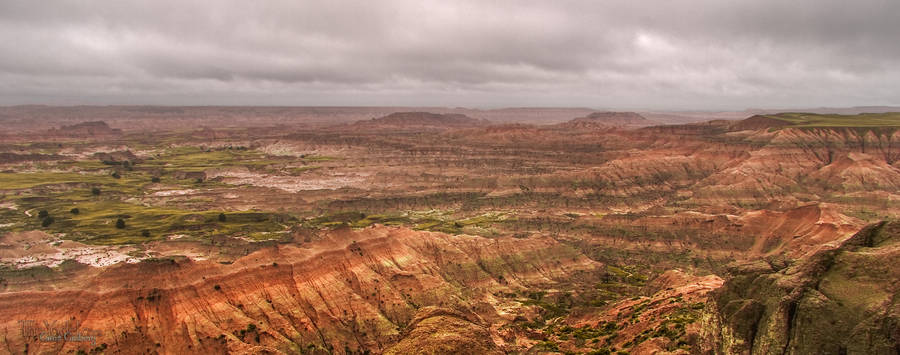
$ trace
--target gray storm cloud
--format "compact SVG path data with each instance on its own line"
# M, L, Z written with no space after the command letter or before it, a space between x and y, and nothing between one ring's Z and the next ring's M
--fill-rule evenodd
M821 0L765 1L677 0L663 1L328 1L0 1L0 104L44 103L58 104L421 105L472 106L574 106L673 109L703 109L900 104L900 20L900 1L843 1Z

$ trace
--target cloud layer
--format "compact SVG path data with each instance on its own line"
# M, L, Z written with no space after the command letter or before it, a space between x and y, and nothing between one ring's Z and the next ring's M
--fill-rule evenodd
M168 1L10 1L0 2L0 104L44 103L61 104L392 105L499 106L573 106L672 109L739 109L749 107L784 107L900 104L900 20L900 2L893 0L840 1L830 0L754 1L750 0L570 1Z

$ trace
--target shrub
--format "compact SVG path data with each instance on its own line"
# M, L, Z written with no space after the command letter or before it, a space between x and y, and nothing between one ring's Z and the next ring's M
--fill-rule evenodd
M43 219L42 224L43 227L47 227L53 223L54 221L53 217L48 217Z
M44 210L40 210L37 216L42 219L47 218L49 215L48 211Z
M225 222L227 219L226 215L224 213L220 213L218 216L218 220L221 222Z
M159 183L161 181L160 177L152 177L151 180L151 182L155 183Z
M79 214L80 212L79 208L72 208L70 211L71 214Z
M91 190L91 193L94 195L100 195L101 193L101 189L97 187L93 187Z
M125 221L121 218L118 218L116 222L116 228L120 229L124 229L126 226L126 225Z
M141 235L144 237L150 237L150 231L145 229L143 231L142 229Z
M116 179L120 179L121 177L121 176L118 171L116 171L112 173L111 176Z

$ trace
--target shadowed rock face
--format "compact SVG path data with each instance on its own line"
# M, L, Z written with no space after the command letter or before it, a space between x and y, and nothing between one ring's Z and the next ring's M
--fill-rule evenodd
M123 132L119 129L114 129L108 126L106 122L102 121L91 121L89 122L85 122L72 125L66 125L61 127L57 130L51 131L51 134L55 134L70 137L91 137L117 135Z
M143 160L139 158L134 154L130 151L115 151L113 152L99 152L94 154L94 157L98 160L107 164L114 165L121 164L125 162L136 163L141 163Z
M24 162L34 162L43 161L58 160L63 158L62 156L54 154L19 154L8 152L0 152L0 164L4 164Z
M900 260L900 223L894 222L886 223L882 222L865 228L836 248L819 252L794 264L770 261L763 261L735 266L732 270L733 276L721 289L714 291L702 321L704 353L712 354L896 354L900 349L900 303L896 298L900 271L896 266Z
M756 115L746 119L736 122L730 126L730 130L734 131L749 130L763 130L771 128L777 128L789 126L789 122L763 116Z

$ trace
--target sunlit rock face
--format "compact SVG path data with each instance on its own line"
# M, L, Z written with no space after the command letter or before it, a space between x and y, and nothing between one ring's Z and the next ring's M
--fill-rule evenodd
M462 235L455 236L390 227L375 227L356 231L338 230L319 241L299 247L285 246L259 250L228 265L187 259L155 259L133 264L124 263L90 272L90 277L76 274L53 290L16 292L0 295L5 328L16 329L19 320L74 320L77 328L99 330L98 344L106 344L108 350L148 349L169 352L221 351L243 352L270 349L287 352L300 350L383 351L393 345L396 352L423 342L436 349L463 349L470 340L485 339L490 323L508 321L516 317L515 310L492 294L528 287L552 288L558 283L579 278L603 266L550 238L496 239ZM29 344L31 351L54 352L83 349L84 343L31 342L19 332L13 332L3 341L12 348ZM446 325L457 345L426 337L427 329ZM496 351L496 345L488 339L479 343L485 351Z

